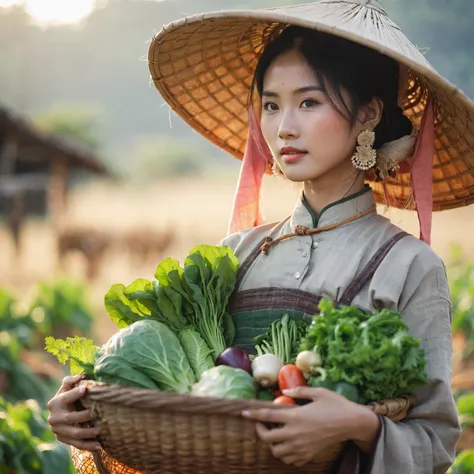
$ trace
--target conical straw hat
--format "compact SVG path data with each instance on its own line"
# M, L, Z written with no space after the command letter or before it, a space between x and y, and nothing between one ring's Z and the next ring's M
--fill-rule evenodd
M405 113L418 129L430 90L435 113L435 154L433 164L433 210L443 210L468 205L474 202L474 104L457 88L437 73L421 53L406 37L375 0L326 0L315 3L277 8L246 11L225 11L193 15L167 25L153 38L149 51L149 66L152 79L157 89L175 112L197 131L221 148L242 160L248 133L248 111L249 91L258 59L265 45L288 25L305 27L342 37L372 48L397 60L406 74L401 97ZM395 178L388 178L386 184L392 206L405 208L411 196L410 174L400 174ZM383 185L374 181L372 185L377 202L384 202Z

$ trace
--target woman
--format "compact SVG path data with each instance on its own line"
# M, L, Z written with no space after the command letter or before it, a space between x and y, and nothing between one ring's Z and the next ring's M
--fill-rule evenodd
M444 265L429 247L432 208L441 209L468 203L474 194L474 179L468 171L474 164L473 128L474 106L462 94L452 95L453 87L437 75L376 2L368 0L329 1L265 11L218 13L192 17L165 27L150 46L150 68L155 85L177 113L202 134L243 161L229 234L223 243L232 247L242 263L231 309L236 326L236 344L250 350L254 336L266 330L271 322L285 312L296 318L312 317L322 296L343 304L353 304L367 311L388 308L400 311L413 336L421 339L427 358L428 386L414 393L416 402L405 421L394 423L327 390L306 388L290 392L291 396L313 400L311 404L289 410L257 411L242 414L257 421L283 423L283 429L269 430L259 423L258 434L284 463L302 466L335 442L352 441L338 469L342 472L444 474L452 463L460 428L450 388L451 366L451 305ZM89 412L73 413L73 403L83 395L80 388L72 388L77 379L66 379L57 395L50 403L50 424L60 440L82 449L99 449L96 443L83 440L97 435L96 430L76 428L72 424L90 419ZM271 170L291 181L303 184L303 191L292 215L280 223L263 224L259 211L259 190L263 174ZM421 240L406 234L376 212L375 201L416 208L420 220ZM456 171L464 170L462 185Z

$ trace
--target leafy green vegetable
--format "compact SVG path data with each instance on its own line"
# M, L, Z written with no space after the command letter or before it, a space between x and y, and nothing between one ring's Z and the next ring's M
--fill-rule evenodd
M119 328L123 328L143 319L149 319L164 323L176 333L185 327L187 323L186 319L181 315L181 307L177 308L174 306L168 297L169 292L165 292L158 281L152 282L145 279L137 279L132 284L127 287L121 284L116 284L112 286L105 296L104 303L110 318Z
M474 416L474 393L468 393L466 394L461 396L456 400L456 404L458 412L461 415L470 415Z
M38 450L42 459L43 467L42 474L78 474L71 460L71 455L66 445L55 442L51 442L49 443L43 443L38 445Z
M233 325L232 318L226 317L228 301L235 287L237 271L239 263L229 246L215 246L199 245L192 250L185 261L183 275L184 280L189 290L189 297L188 304L185 308L189 321L198 331L213 352L214 361L226 347L224 333L228 335L233 331L225 328L224 324Z
M162 317L156 301L156 292L153 283L146 279L137 279L131 284L125 288L124 293L128 298L131 301L137 302L138 305L141 305L140 308L146 315L158 320Z
M0 332L7 332L11 338L16 340L22 347L30 347L34 342L34 334L37 330L38 324L32 319L30 314L21 314L17 307L17 300L11 293L3 289L0 289Z
M20 342L12 336L10 332L3 330L0 334L0 371L6 373L7 385L2 394L4 398L10 402L24 401L32 397L44 406L53 394L57 387L50 387L47 382L42 380L35 374L22 361L21 356L23 348Z
M198 332L191 327L187 327L178 334L178 338L182 346L188 360L193 370L197 380L199 380L203 372L215 366L212 357L212 352L207 345Z
M474 471L474 450L466 450L458 454L452 467L448 472L451 474L472 474Z
M158 384L140 370L130 364L127 359L114 354L103 354L98 357L94 367L95 377L97 381L106 383L140 388L153 389L159 390Z
M266 334L261 335L254 338L254 342L258 355L269 354L275 354L285 365L295 362L298 353L301 340L306 334L308 328L308 324L304 320L296 321L290 318L289 314L285 314L281 319L276 320L271 324L269 329Z
M459 397L456 402L457 409L462 427L466 428L474 424L474 393L468 393Z
M101 349L101 356L110 355L118 356L127 361L130 366L146 375L157 384L160 389L170 391L182 393L189 392L191 386L196 380L195 376L177 337L166 325L152 320L142 320L122 329L112 336L109 340Z
M461 355L462 360L466 360L472 357L474 353L474 262L467 262L460 247L454 246L452 249L452 261L448 268L449 274L450 291L453 309L452 329L453 333L462 333L466 339L466 343L462 350Z
M410 393L415 389L427 383L425 370L426 360L419 341L408 334L407 327L401 318L400 313L384 309L373 314L366 314L354 307L342 307L336 310L330 301L322 300L319 307L321 315L314 317L306 338L302 341L301 350L311 350L320 354L325 375L320 378L335 382L347 382L357 387L363 399L369 401L386 399Z
M344 381L340 382L334 382L324 378L324 377L317 378L313 377L309 379L308 384L309 385L316 388L325 388L333 391L356 403L365 404L367 401L362 396L358 387L354 385Z
M0 398L0 474L55 474L59 473L74 474L75 470L71 461L69 452L66 446L57 442L47 423L48 412L41 409L37 402L33 400L17 404L11 404Z
M151 282L145 279L138 279L127 287L121 284L113 285L105 297L105 306L110 318L120 329L142 320L153 320L163 323L177 335L190 325L198 332L212 352L213 361L228 346L232 345L235 335L235 330L232 318L228 312L228 301L234 289L239 262L229 247L201 245L191 250L182 268L177 260L168 257L160 263L155 272L156 281Z
M38 328L42 336L56 334L55 330L71 330L77 335L88 336L91 331L93 320L92 312L87 300L87 287L82 283L64 279L60 279L52 282L39 282L35 290L35 294L31 302L31 306L30 311L31 317L39 323Z
M99 348L94 344L92 340L77 336L73 338L69 337L66 340L56 339L50 336L45 339L46 345L45 350L56 356L61 364L66 364L68 361L70 365L70 374L75 375L85 373L93 377L94 371L94 365Z
M224 329L224 338L226 346L227 347L232 347L233 344L235 339L236 331L232 316L227 310L224 315L223 321Z
M199 382L192 387L192 394L196 396L203 396L229 398L253 399L257 398L257 387L251 375L242 369L237 369L227 366L222 365L213 368L203 373Z
M257 399L261 400L266 401L271 401L275 400L274 389L266 389L262 387L260 387L258 391Z
M106 294L104 300L105 307L111 320L116 324L118 328L123 328L128 326L133 323L141 320L145 317L151 317L151 312L145 305L141 305L139 301L131 299L126 292L126 287L122 284L114 284Z

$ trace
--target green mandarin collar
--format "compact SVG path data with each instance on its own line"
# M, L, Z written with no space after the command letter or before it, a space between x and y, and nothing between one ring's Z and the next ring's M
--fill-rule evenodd
M370 186L366 184L363 190L345 197L324 207L318 215L311 209L303 192L294 210L292 216L292 226L301 225L310 228L315 228L335 224L367 210L374 206L375 202L372 190Z

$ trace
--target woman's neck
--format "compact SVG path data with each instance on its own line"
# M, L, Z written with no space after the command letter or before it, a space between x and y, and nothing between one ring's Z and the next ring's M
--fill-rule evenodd
M316 180L304 182L304 194L307 203L317 216L323 208L349 195L357 193L363 189L365 184L364 173L356 172L353 167L350 171L343 174L339 172L339 176L335 175L337 174L322 176Z

